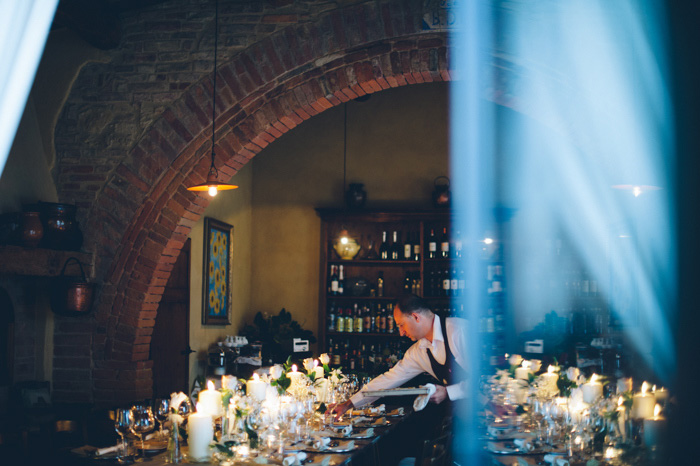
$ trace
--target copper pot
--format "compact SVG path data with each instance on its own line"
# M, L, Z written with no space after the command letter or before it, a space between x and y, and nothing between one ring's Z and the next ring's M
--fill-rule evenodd
M90 312L93 300L94 290L94 284L88 283L81 263L76 257L70 257L65 263L62 269L60 276L56 278L51 295L51 305L52 309L56 314L76 316L79 315L85 315ZM65 276L66 267L73 261L80 267L81 277L75 277Z

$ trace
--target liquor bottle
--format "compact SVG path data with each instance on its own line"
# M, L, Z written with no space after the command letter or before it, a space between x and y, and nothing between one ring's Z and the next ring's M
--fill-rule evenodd
M387 321L386 308L382 307L380 310L379 315L378 332L381 333L386 333L387 329Z
M433 296L439 297L443 296L443 271L439 269L436 272L435 288L434 289Z
M395 324L393 316L393 314L387 310L386 323L387 333L391 334L395 333Z
M362 314L362 310L360 310L357 304L355 304L354 315L355 313L354 322L354 331L357 333L361 333L363 332L364 322Z
M328 317L328 322L327 329L330 331L335 331L336 314L335 303L332 303L329 310Z
M377 314L376 310L375 305L373 305L370 310L370 332L373 333L377 332Z
M407 271L405 274L404 283L404 287L403 285L404 291L404 293L410 293L411 291L411 283L410 272Z
M344 293L345 282L344 275L343 265L339 265L338 286L337 294L339 295L343 295Z
M370 310L366 305L363 311L363 327L364 327L363 331L366 333L370 333L372 330L371 315Z
M420 249L421 251L420 242L420 234L416 234L415 236L415 240L413 244L413 255L412 259L415 261L420 261Z
M349 364L349 369L352 371L354 371L356 367L356 351L354 348L350 354Z
M336 341L333 351L332 362L333 367L334 366L340 366L342 362L341 357L339 345Z
M349 365L350 353L350 345L349 340L346 340L346 342L344 346L342 360L342 366L344 367L348 367Z
M428 257L429 259L433 259L437 257L437 243L433 228L430 231L430 235L428 239Z
M382 235L382 242L379 249L379 255L381 260L385 260L389 259L390 255L389 247L386 236L387 232L383 230Z
M345 318L345 332L350 332L350 333L354 331L354 323L352 314L352 310L348 307L347 309L346 307Z
M393 241L390 252L391 256L391 260L400 260L403 254L402 247L399 243L398 240L398 233L397 231L393 231Z
M363 341L361 345L361 348L359 352L358 351L359 368L362 372L366 371L367 366L366 362L366 349L364 341Z
M375 364L376 364L375 353L375 347L373 343L370 347L369 354L367 355L368 363L369 367L367 368L371 371L374 372Z
M440 253L442 258L449 258L450 256L450 251L449 238L447 234L447 227L443 228L443 234L441 238L440 247Z
M339 307L337 311L336 321L335 325L337 333L338 332L344 332L345 330L345 322L344 313L343 309Z
M413 246L411 241L411 237L410 233L406 233L406 238L403 247L403 255L402 259L407 261L413 259Z
M448 269L445 269L443 273L442 282L442 296L446 297L450 296L450 289L451 283L449 271Z
M435 296L436 284L435 270L431 269L428 274L428 282L426 290L426 294L430 297Z
M331 265L331 275L330 279L331 287L331 294L334 295L338 295L338 280L339 278L337 274L337 266L333 265Z
M377 286L377 296L379 297L383 297L384 295L384 278L383 271L379 271L378 273Z
M457 272L455 267L453 267L452 270L450 280L450 291L452 296L459 296L459 289Z

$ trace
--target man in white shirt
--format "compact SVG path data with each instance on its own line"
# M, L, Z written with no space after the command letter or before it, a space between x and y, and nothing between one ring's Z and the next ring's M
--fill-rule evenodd
M442 319L431 311L425 301L416 295L408 295L397 304L393 312L397 328L402 336L406 336L416 342L406 352L403 358L393 368L372 380L346 402L330 407L330 414L334 414L337 418L353 407L358 408L375 401L377 397L365 397L363 391L396 388L422 373L427 373L437 379L436 390L429 401L440 405L446 399L453 401L465 398L467 391L467 337L466 320L459 318L450 318Z

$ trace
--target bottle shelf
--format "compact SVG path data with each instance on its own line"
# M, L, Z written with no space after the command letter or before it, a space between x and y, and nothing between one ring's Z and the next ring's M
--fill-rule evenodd
M363 266L388 266L409 267L413 267L420 268L420 261L394 260L361 260L329 260L328 263L330 265L340 265Z
M328 331L327 329L326 334L329 337L368 337L395 338L399 338L402 336L397 332L393 333L363 332L346 332Z
M397 301L401 298L393 296L385 297L359 296L337 295L327 295L327 299L330 301L338 300L342 302L351 301L386 301L388 302L393 301Z

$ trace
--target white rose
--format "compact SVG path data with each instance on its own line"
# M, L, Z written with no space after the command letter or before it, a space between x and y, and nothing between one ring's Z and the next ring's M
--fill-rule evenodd
M279 379L281 376L283 372L283 367L279 365L275 365L271 367L270 368L270 376L275 380Z
M314 368L314 362L313 358L307 358L303 360L303 365L306 371L309 372L313 370Z
M324 353L320 355L319 359L321 363L321 364L325 365L329 364L330 360L330 358L328 354L326 353Z
M536 373L540 371L542 363L541 360L533 359L530 360L531 365L530 368L533 373Z
M571 381L572 381L576 382L580 374L579 368L575 367L569 367L566 371L567 378Z
M519 366L523 360L522 356L517 354L514 354L509 357L509 364L512 366Z

